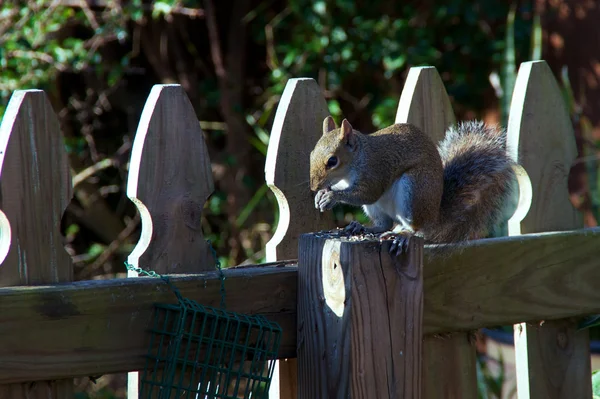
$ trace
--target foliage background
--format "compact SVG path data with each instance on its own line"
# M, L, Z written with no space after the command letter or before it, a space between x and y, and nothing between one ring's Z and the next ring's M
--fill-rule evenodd
M582 158L575 166L570 186L574 203L585 213L587 225L596 225L598 206L596 159L599 120L597 89L600 64L580 48L581 35L594 40L586 29L599 36L593 21L600 17L595 1L527 0L512 1L420 0L395 1L389 0L245 0L227 1L165 0L152 2L137 0L48 0L6 1L0 7L0 116L15 89L38 88L46 90L59 117L65 135L74 177L75 196L63 220L67 249L75 259L76 279L109 278L124 274L123 262L137 241L141 223L134 207L124 194L131 145L144 103L154 83L178 83L183 85L197 113L208 145L216 187L206 206L201 225L225 265L264 261L264 247L274 230L277 213L276 201L264 183L264 159L277 103L289 77L314 77L323 89L332 114L339 120L344 116L362 131L371 131L392 123L408 67L431 64L439 70L459 119L482 118L491 122L504 122L518 63L537 58L547 59L563 85L572 115ZM353 210L344 207L335 213L340 224L354 215Z

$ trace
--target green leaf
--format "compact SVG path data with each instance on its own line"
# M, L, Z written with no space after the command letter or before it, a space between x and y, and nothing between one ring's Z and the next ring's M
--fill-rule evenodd
M163 15L167 15L171 13L173 5L164 1L157 1L153 3L152 13L152 17L155 19Z
M531 40L531 60L540 60L542 55L542 28L540 15L537 9L534 14L533 21Z
M100 256L104 251L106 247L104 245L97 243L95 243L90 246L88 250L88 255L91 257L95 257L93 258Z
M340 105L338 101L334 99L327 101L328 107L330 112L332 116L340 116L342 115L342 111Z
M594 396L594 399L599 398L600 398L600 370L595 370L592 374L592 392Z
M593 327L598 326L600 325L600 315L591 315L586 317L580 322L578 326L578 330L581 330Z
M315 12L316 13L320 15L325 16L327 11L325 2L323 1L318 1L314 3L312 8Z
M236 220L236 225L239 229L245 222L252 212L263 198L268 190L268 187L265 182L257 191L253 196L248 203L242 210Z

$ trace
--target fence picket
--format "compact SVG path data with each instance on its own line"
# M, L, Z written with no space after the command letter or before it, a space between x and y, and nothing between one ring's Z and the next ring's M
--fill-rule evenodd
M270 136L265 167L266 182L277 198L279 209L279 220L276 232L272 238L266 245L266 259L268 263L278 260L296 259L298 255L298 240L301 234L308 232L334 228L331 212L321 213L313 207L314 198L309 187L309 159L310 153L322 133L322 122L330 114L320 88L314 79L306 78L289 79L280 100ZM269 395L271 399L281 398L292 399L297 398L297 359L286 359L277 362Z
M127 184L127 195L135 203L141 216L142 228L140 240L127 259L131 265L162 274L190 273L215 270L215 260L203 235L201 227L201 217L204 204L213 191L213 181L210 161L202 130L195 112L183 88L179 85L154 85L143 110L133 145ZM131 372L128 379L128 399L138 398L138 372ZM129 277L138 276L133 272L129 272Z
M0 263L0 286L38 285L72 281L73 275L72 260L63 247L63 238L60 230L62 216L72 197L72 186L68 160L58 120L44 92L40 90L20 90L13 93L0 126L0 215ZM53 381L37 381L30 383L0 385L0 398L12 399L27 398L52 399L73 398L73 379ZM28 347L14 348L27 354L28 366L20 363L19 367L35 368L39 363L53 362L52 355L46 358L43 353L28 353Z
M475 348L469 341L467 334L458 332L446 337L425 336L423 346L423 399L435 399L444 397L453 398L477 398ZM443 138L448 127L455 123L455 118L448 95L436 68L432 67L413 67L409 72L400 100L395 123L411 123L420 128L436 142Z
M558 85L548 65L543 61L534 61L521 64L515 87L509 116L508 137L509 150L527 172L531 186L531 202L529 211L522 220L509 222L509 235L576 229L583 227L582 217L573 207L568 196L567 180L571 166L577 155L572 123ZM523 398L549 398L553 399L568 398L591 398L591 367L588 330L576 331L576 320L556 320L535 324L523 323L515 325L515 339L518 397Z
M409 70L399 103L395 120L396 123L410 123L420 128L430 136L435 142L439 142L444 138L446 130L449 126L455 123L455 116L447 93L440 76L435 67L427 66L422 67L414 67Z
M265 167L265 174L267 183L275 195L279 205L279 222L274 236L267 244L267 262L298 258L298 240L300 235L307 232L333 228L333 220L330 212L320 213L314 206L314 197L309 188L309 155L322 133L322 124L329 111L321 90L315 80L307 78L289 79L279 104L270 137Z

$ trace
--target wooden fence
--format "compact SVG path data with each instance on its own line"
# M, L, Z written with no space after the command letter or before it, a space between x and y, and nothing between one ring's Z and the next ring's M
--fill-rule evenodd
M226 269L227 308L232 311L266 315L284 328L278 377L270 397L310 399L336 397L369 398L476 398L475 347L468 342L468 332L486 326L515 324L519 398L591 398L591 376L588 332L576 330L577 317L600 312L600 275L596 258L600 229L582 229L581 218L569 202L566 182L576 152L571 123L558 86L545 61L522 63L513 96L508 129L508 144L525 169L519 178L520 203L508 226L509 237L473 241L444 259L415 239L405 257L391 258L378 242L346 240L312 232L334 228L331 215L315 211L308 185L308 154L321 133L321 121L329 113L317 83L311 79L290 79L282 96L271 135L266 164L266 180L278 199L280 210L279 226L267 249L268 264ZM141 370L143 366L153 302L174 302L172 292L157 278L136 278L72 282L72 262L61 246L60 219L73 191L58 121L42 91L15 91L0 126L0 261L0 391L0 398L73 398L73 377ZM210 164L199 123L180 85L157 85L150 94L133 145L127 191L142 215L142 238L128 259L135 266L175 275L171 278L183 295L204 304L218 306L220 281L200 228L200 218L205 201L213 190ZM447 95L435 68L412 68L401 97L396 120L419 125L437 139L455 119ZM135 396L137 377L132 375L129 393Z

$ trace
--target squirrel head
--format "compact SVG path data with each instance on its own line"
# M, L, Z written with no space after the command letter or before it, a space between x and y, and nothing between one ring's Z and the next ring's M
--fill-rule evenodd
M349 179L351 175L352 169L359 143L358 132L354 131L350 123L345 118L338 129L332 117L328 115L323 122L323 134L315 146L310 155L310 187L313 192L325 188L331 189L331 186L345 179Z

